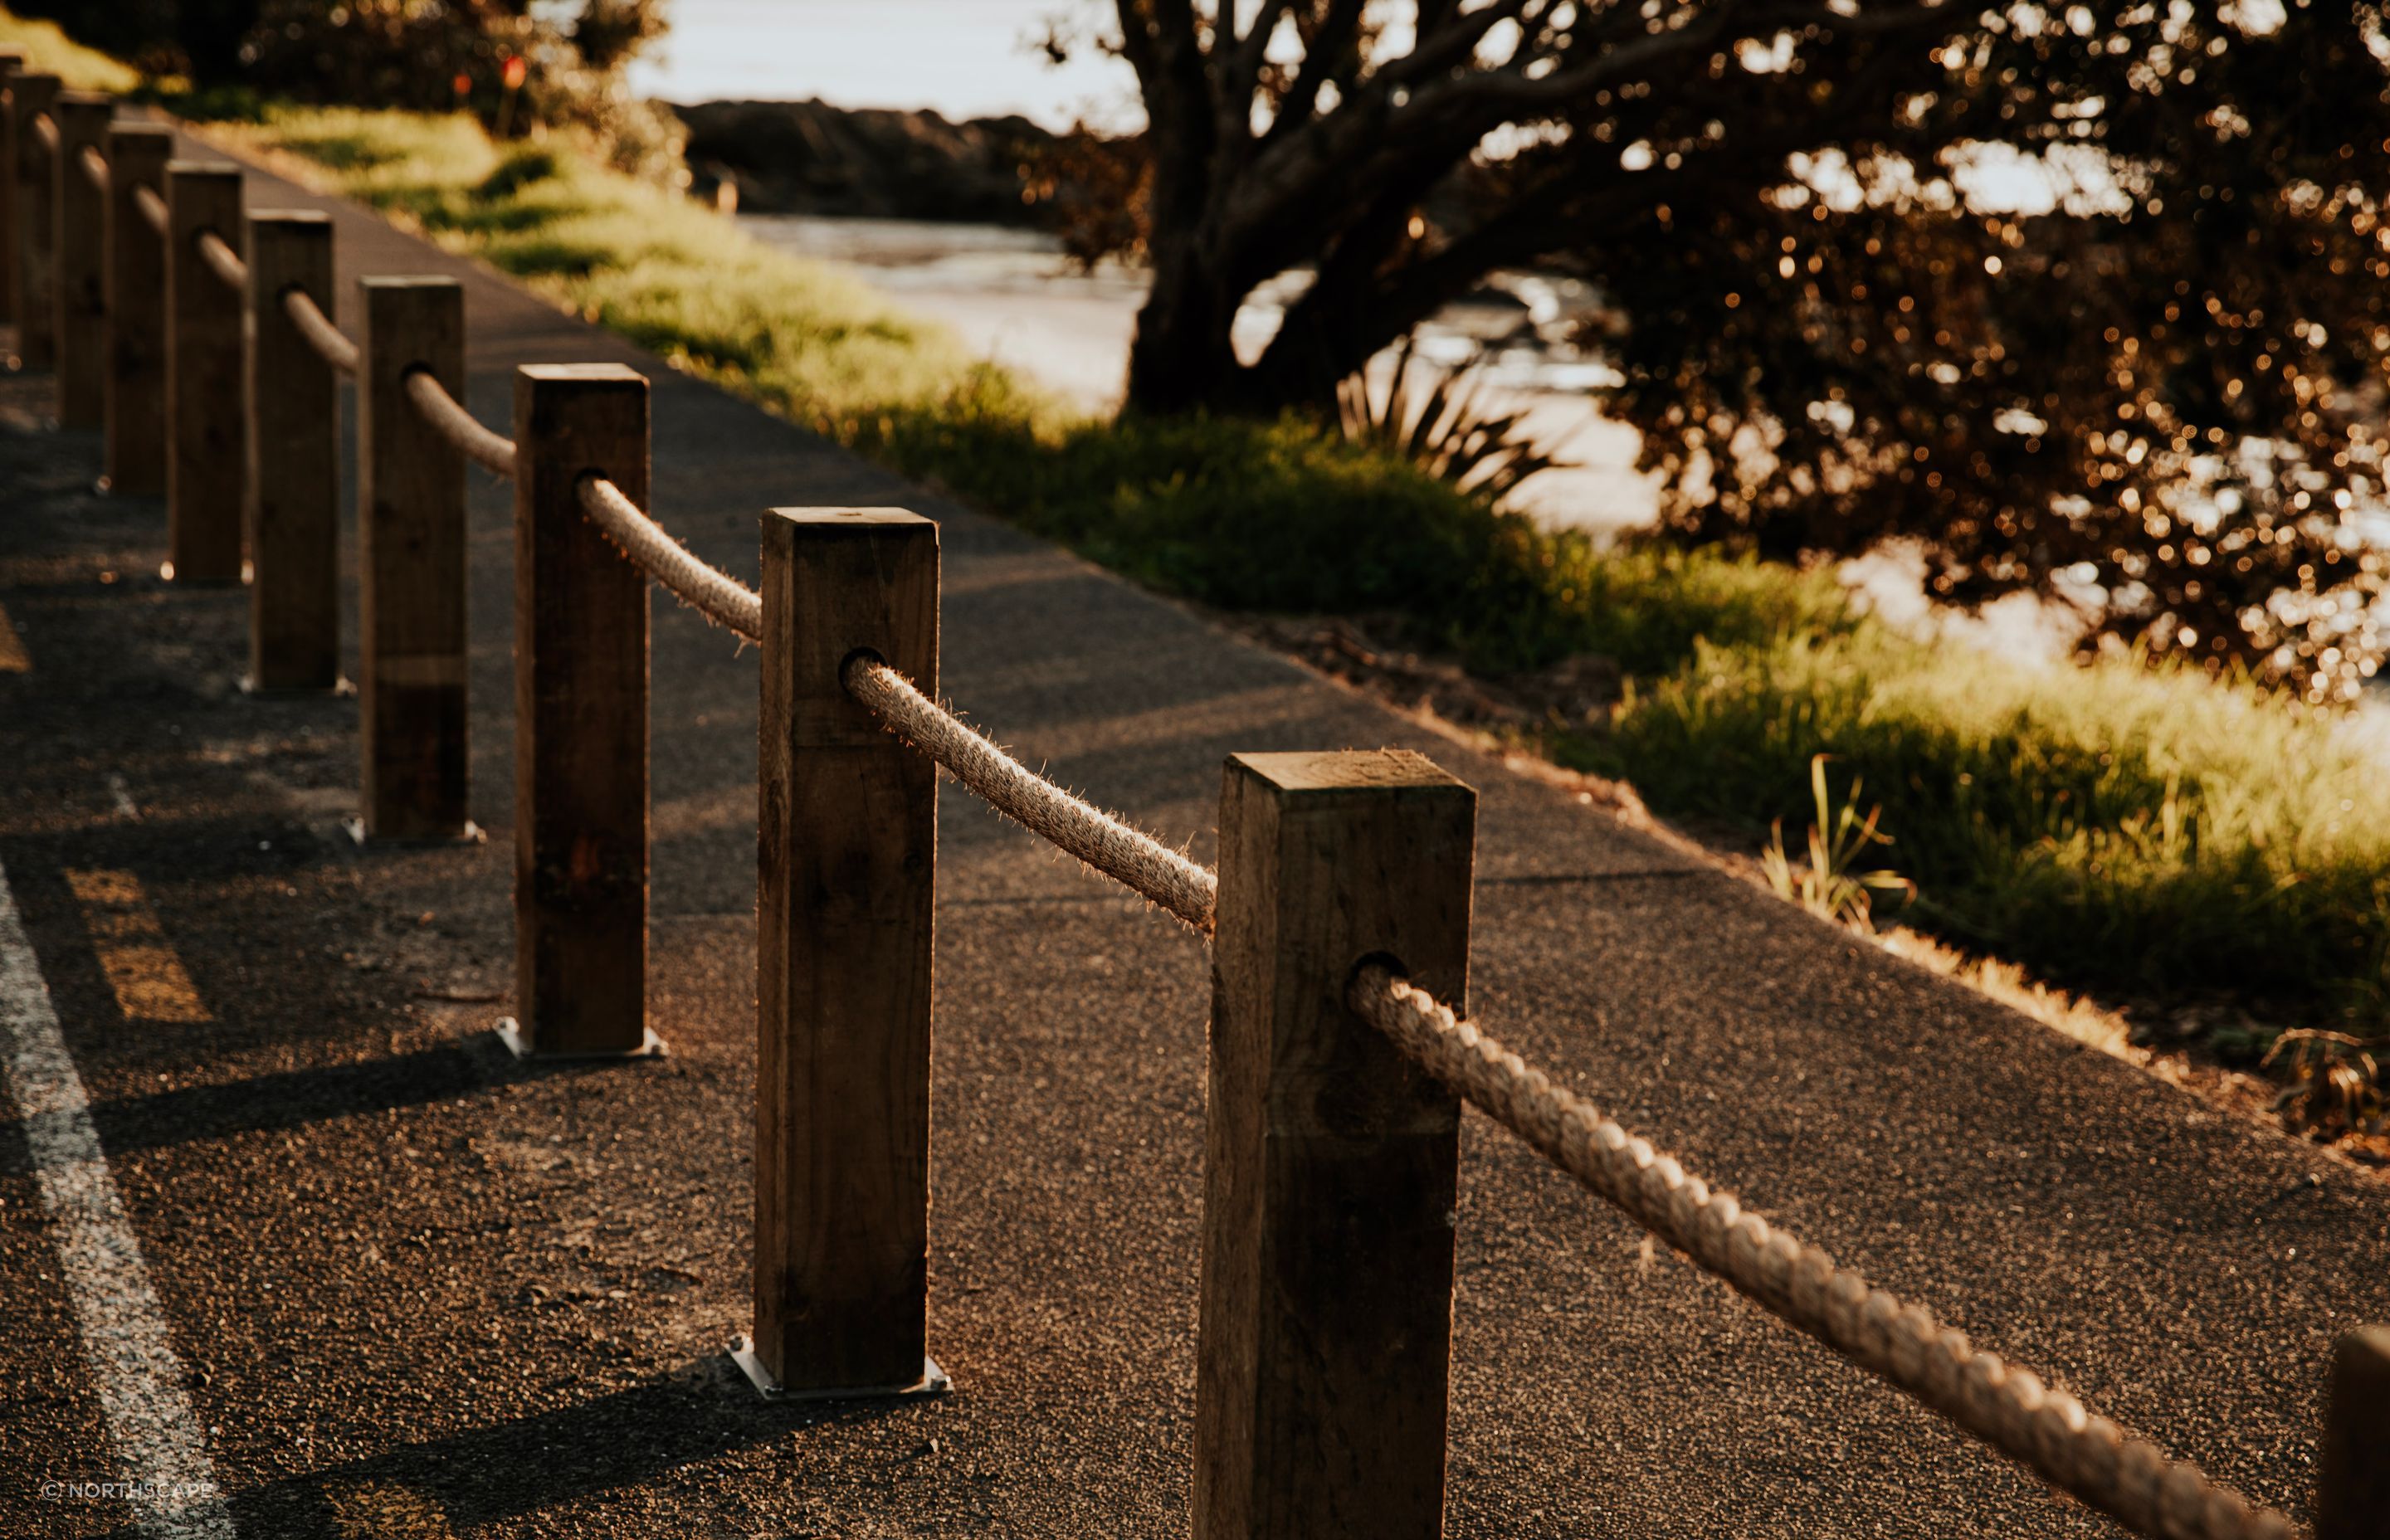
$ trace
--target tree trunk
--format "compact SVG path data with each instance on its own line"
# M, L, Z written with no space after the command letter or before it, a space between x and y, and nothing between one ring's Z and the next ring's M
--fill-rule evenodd
M1228 293L1221 276L1222 263L1199 249L1197 238L1189 234L1156 245L1153 286L1139 315L1130 355L1125 403L1130 411L1168 414L1196 410L1235 411L1246 372L1237 360L1231 335L1240 297Z
M1348 238L1351 246L1324 261L1317 281L1287 309L1281 327L1254 366L1240 365L1232 345L1232 327L1243 296L1240 286L1221 276L1237 265L1189 240L1157 251L1155 286L1140 317L1131 356L1127 404L1134 410L1155 413L1197 410L1266 417L1290 409L1332 411L1338 383L1440 308L1458 281L1445 274L1395 276L1381 271L1378 260L1386 243Z

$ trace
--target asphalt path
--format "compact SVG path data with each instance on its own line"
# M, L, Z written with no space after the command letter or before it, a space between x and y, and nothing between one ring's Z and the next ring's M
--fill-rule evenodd
M1200 942L946 786L940 815L931 1347L957 1387L937 1400L789 1408L758 1405L720 1354L747 1321L753 1047L754 657L671 604L656 609L652 1017L673 1055L646 1066L526 1070L489 1043L510 982L510 543L507 490L473 473L473 809L487 846L356 852L337 831L355 788L354 702L243 698L244 596L161 583L161 509L93 493L97 442L46 428L47 379L0 379L0 594L31 667L0 674L0 852L240 1535L1179 1535L1188 1524L1208 962ZM1024 757L1209 861L1222 758L1234 751L1412 746L1482 792L1471 991L1491 1030L1761 1212L2256 1497L2306 1514L2332 1338L2390 1311L2390 1187L1842 936L1550 787L1447 740L1060 552L891 477L354 210L256 173L250 202L334 211L348 327L360 275L453 273L467 286L472 409L504 425L516 363L625 361L654 379L656 515L704 557L752 583L758 514L772 505L904 505L943 522L946 692ZM1464 1125L1447 1531L1458 1536L2104 1534L2112 1528L1690 1269L1473 1114ZM101 1478L113 1458L22 1120L0 1133L0 1534L51 1537L128 1534L123 1505L43 1496L45 1482ZM134 873L204 1008L190 1021L129 1019L70 872Z

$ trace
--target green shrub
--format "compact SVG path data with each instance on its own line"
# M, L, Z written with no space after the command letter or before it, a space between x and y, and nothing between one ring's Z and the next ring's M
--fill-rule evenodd
M2161 997L2231 996L2303 1017L2325 1010L2379 1024L2390 997L2390 780L2349 721L2248 687L2128 661L2031 669L1960 648L1922 648L1874 630L1821 642L1789 636L1758 649L1703 646L1686 667L1635 686L1608 736L1571 739L1565 756L1582 766L1628 777L1657 810L1720 821L1757 836L1770 818L1804 814L1807 755L1831 751L1840 768L1863 777L1898 846L1885 857L1921 890L1908 920L2078 986Z

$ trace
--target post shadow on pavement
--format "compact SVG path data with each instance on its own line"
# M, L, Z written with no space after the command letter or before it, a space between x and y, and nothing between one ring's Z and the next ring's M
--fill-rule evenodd
M753 1397L726 1359L705 1359L667 1380L514 1421L468 1429L364 1459L279 1480L230 1496L228 1504L236 1534L286 1540L350 1540L355 1533L335 1506L343 1493L369 1487L394 1487L437 1507L458 1534L607 1491L644 1486L684 1466L824 1426L917 1413L924 1402L893 1399L788 1405L765 1404ZM125 1524L104 1540L142 1540L146 1530Z
M451 1043L398 1056L270 1073L241 1080L192 1086L95 1103L90 1110L104 1148L111 1153L161 1148L256 1132L291 1129L352 1116L431 1103L481 1092L504 1080L530 1077L506 1075L497 1066L497 1051L469 1043Z

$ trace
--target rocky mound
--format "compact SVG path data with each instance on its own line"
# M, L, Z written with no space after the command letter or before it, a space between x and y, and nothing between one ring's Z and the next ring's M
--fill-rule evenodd
M1023 163L1052 141L1050 134L1019 116L954 122L931 110L846 109L808 99L795 102L721 101L675 109L688 129L687 154L700 197L726 185L735 189L738 208L751 212L1022 224L1032 216L1023 196Z

